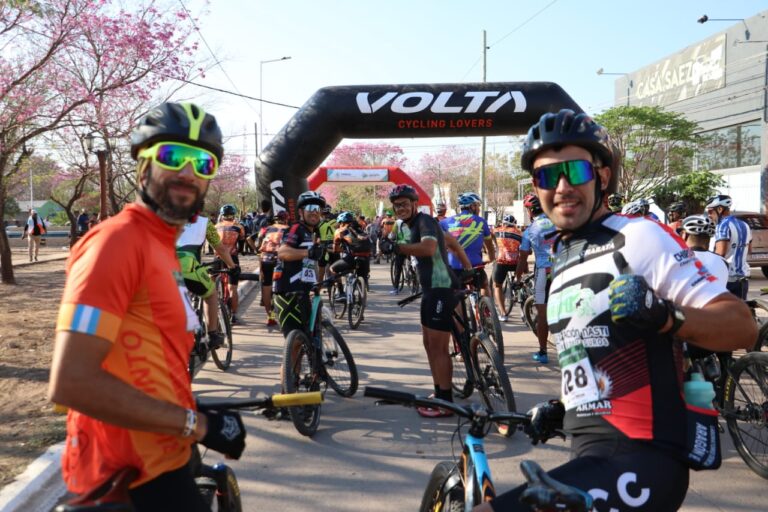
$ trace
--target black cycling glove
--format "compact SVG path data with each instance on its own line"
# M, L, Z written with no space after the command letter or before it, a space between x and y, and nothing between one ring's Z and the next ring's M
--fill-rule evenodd
M648 329L658 332L668 321L670 314L670 305L669 301L659 298L649 286L643 277L629 274L620 274L609 284L609 306L611 313L611 318L614 323L627 325L640 329Z
M324 254L324 249L323 245L319 244L313 244L308 250L308 258L317 261L321 260Z
M245 442L246 432L240 414L233 411L207 411L201 414L205 414L207 418L207 432L201 443L208 448L214 450L234 459L239 459L245 448Z
M537 404L527 413L530 417L530 423L524 427L524 431L531 439L534 446L540 442L544 443L550 438L563 435L560 431L563 427L563 421L565 413L565 409L563 403L558 400L553 399L545 402L541 402Z

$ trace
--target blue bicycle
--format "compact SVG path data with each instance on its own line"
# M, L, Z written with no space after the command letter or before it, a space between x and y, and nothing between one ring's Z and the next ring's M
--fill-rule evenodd
M469 430L462 442L462 453L458 462L440 462L433 469L419 508L419 512L468 512L475 506L493 499L496 494L484 446L484 439L490 430L493 422L502 421L518 428L530 423L530 415L513 412L493 413L478 403L466 406L442 400L422 397L407 393L378 388L366 387L364 396L380 399L380 403L391 403L412 406L438 407L450 410L459 417L468 420ZM529 485L520 500L538 511L555 511L586 512L592 509L592 498L590 494L557 481L551 477L534 461L523 461L520 467ZM460 422L456 432L463 426Z

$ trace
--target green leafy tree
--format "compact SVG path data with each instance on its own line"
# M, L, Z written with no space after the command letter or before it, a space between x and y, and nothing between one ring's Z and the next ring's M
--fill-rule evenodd
M596 121L606 127L617 147L618 153L619 191L624 194L627 201L651 196L655 190L687 172L691 169L691 160L697 140L695 133L699 130L697 124L686 119L679 113L665 111L660 107L616 106L595 117Z
M15 217L21 211L19 206L16 200L12 197L7 197L3 205L4 216L11 219Z
M652 193L655 202L664 210L673 202L682 201L686 206L686 211L690 213L702 212L707 199L716 193L725 183L721 176L709 171L700 171L684 174L666 183L655 188Z

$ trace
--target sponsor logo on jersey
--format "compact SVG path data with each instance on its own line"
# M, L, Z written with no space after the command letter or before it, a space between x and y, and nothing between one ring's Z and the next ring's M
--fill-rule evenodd
M694 251L689 248L686 248L679 252L674 254L674 259L679 263L686 263L696 257Z
M577 406L576 411L577 416L582 417L605 415L611 414L612 410L612 405L611 400L605 399L595 401Z
M607 252L611 252L615 249L615 245L612 239L611 241L605 244L591 247L587 248L584 252L584 257L591 256L597 254L601 254Z
M595 325L582 328L566 329L555 334L554 337L558 352L565 350L575 345L580 344L587 348L603 348L609 346L609 330L608 326L602 325Z
M557 322L561 320L574 317L579 318L594 316L596 315L594 306L595 292L588 288L581 289L581 285L573 285L551 295L548 302L547 313L547 317L550 322Z

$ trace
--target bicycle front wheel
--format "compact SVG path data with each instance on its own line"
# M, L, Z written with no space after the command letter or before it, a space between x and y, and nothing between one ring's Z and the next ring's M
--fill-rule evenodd
M358 276L354 278L351 292L347 299L349 303L347 308L348 322L351 329L357 329L363 319L366 302L366 295L364 279Z
M314 350L306 334L299 330L292 330L286 340L283 361L284 370L283 375L283 387L285 392L289 394L303 392L319 391L319 385L315 371ZM290 407L289 412L293 423L297 430L303 435L310 437L317 431L320 418L320 404Z
M516 296L514 288L512 284L512 279L508 272L504 281L502 291L502 295L504 299L504 303L503 308L504 315L508 317L510 315L515 303Z
M464 487L460 477L457 465L454 463L443 461L436 465L431 474L419 508L419 512L460 512L465 510L464 495ZM446 490L446 482L450 479L455 480L456 485Z
M723 414L726 418L728 429L737 450L750 469L763 478L768 479L768 354L754 351L738 359L730 369L730 375L725 384L725 397Z
M229 309L221 299L219 302L218 314L219 328L224 335L224 339L222 345L212 351L213 360L217 367L223 371L227 370L231 364L233 352L233 337L231 323L231 317L229 313Z
M330 285L328 289L329 297L329 303L334 316L334 318L340 319L344 315L347 306L343 286L338 280Z
M323 355L323 363L330 387L339 395L345 397L351 397L356 393L358 386L358 372L351 351L340 333L329 320L323 319L321 324Z
M503 364L504 358L504 345L502 329L499 318L493 303L489 297L481 297L478 306L479 316L484 330L494 344Z
M535 335L537 334L537 330L538 312L536 308L535 302L535 298L532 296L528 296L523 305L523 316L525 322Z
M487 407L496 412L515 412L516 408L514 396L509 378L498 354L492 342L485 336L473 336L470 342L471 353L476 371L476 384ZM508 423L499 423L498 427L501 434L508 437L514 434L515 428Z

